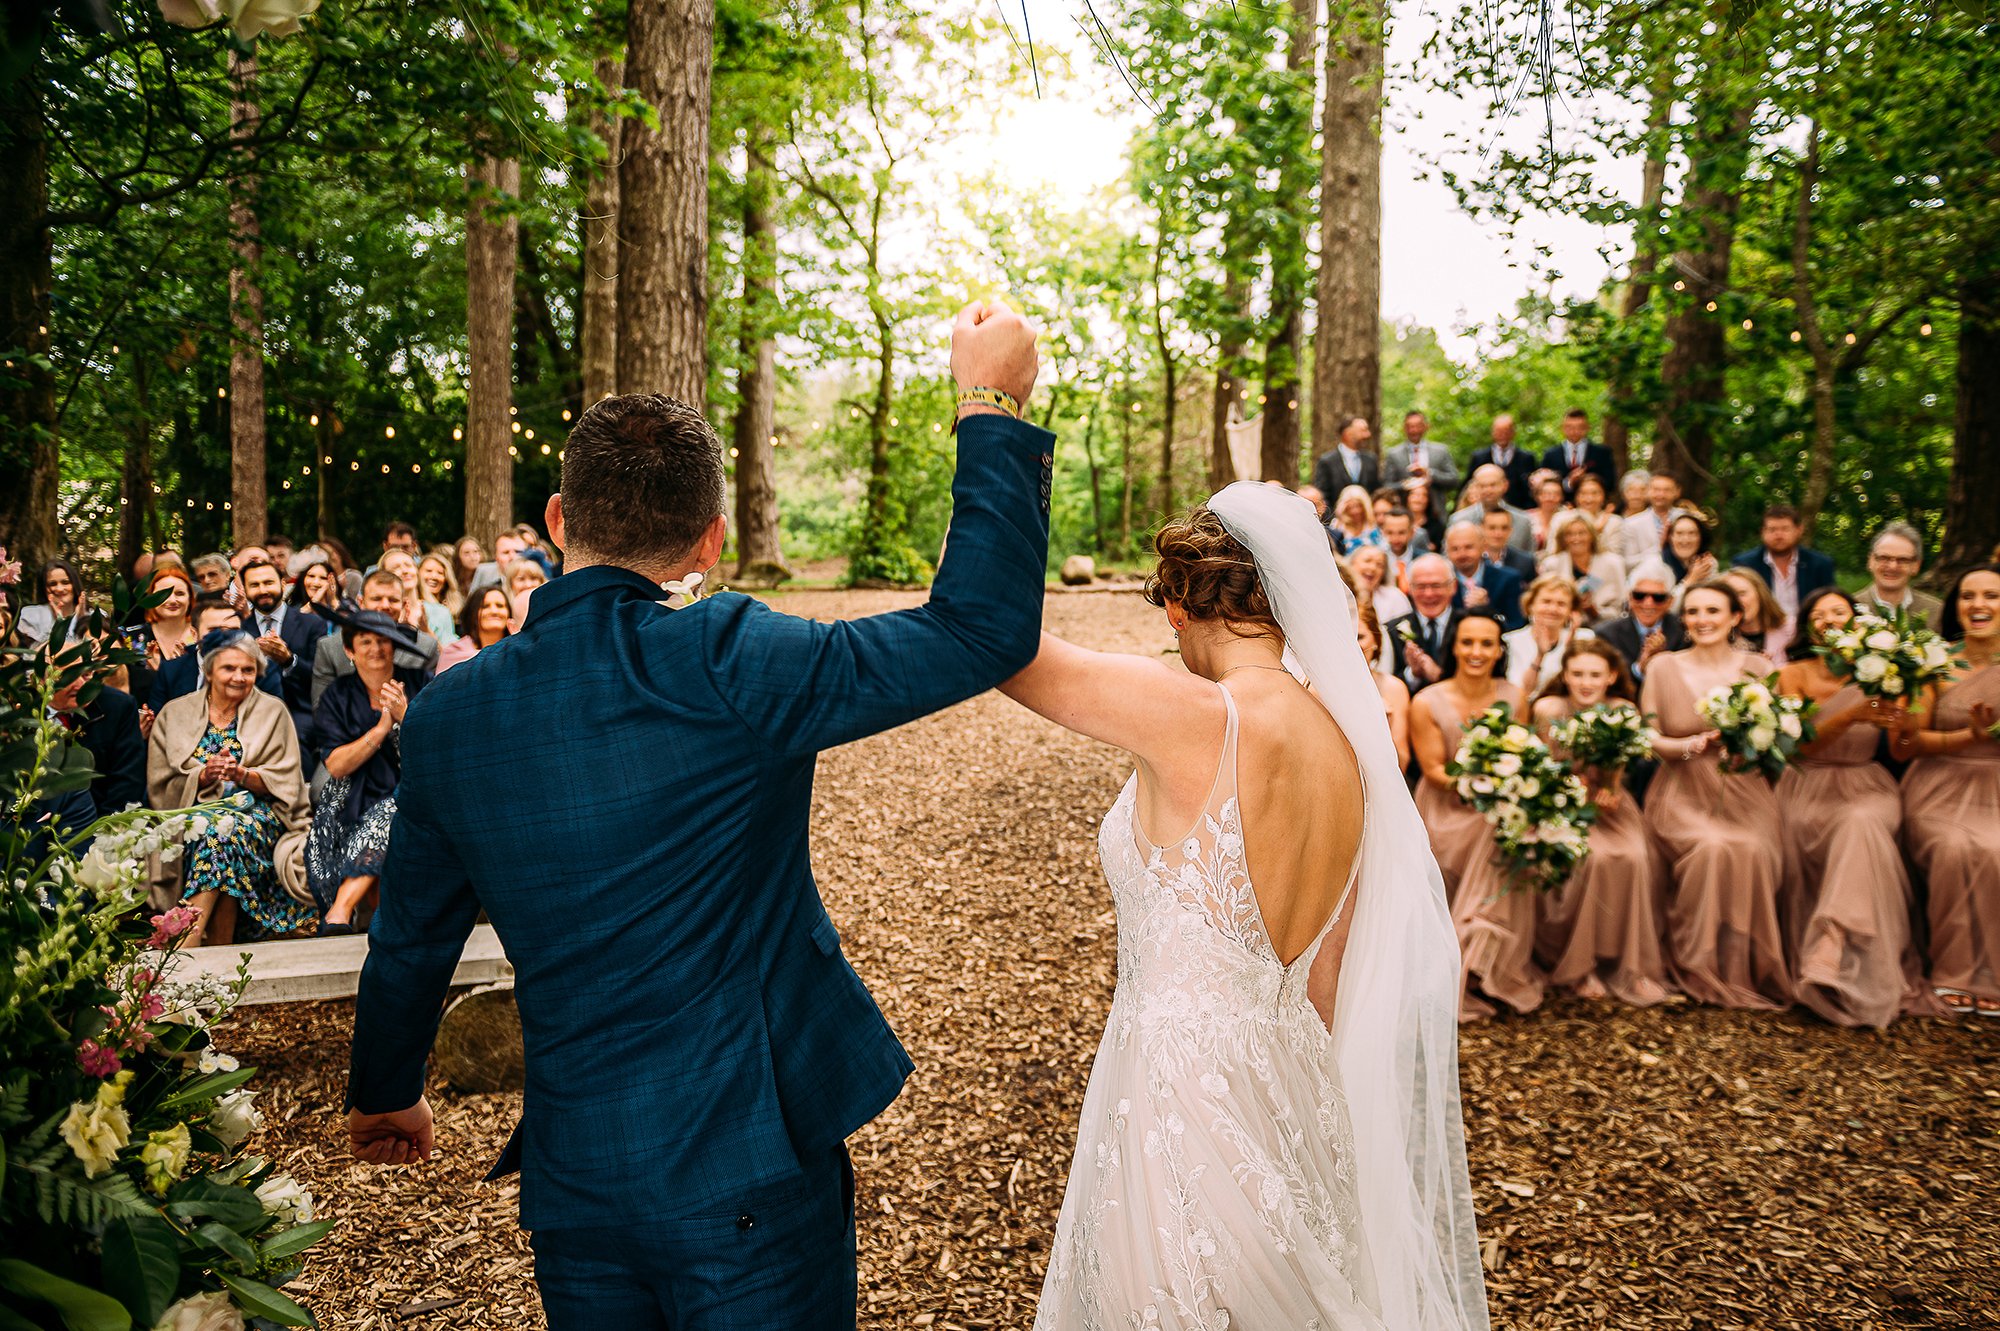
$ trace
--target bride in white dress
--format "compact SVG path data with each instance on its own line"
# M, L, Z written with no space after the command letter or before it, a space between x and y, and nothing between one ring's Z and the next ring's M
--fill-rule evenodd
M1138 767L1103 823L1099 848L1118 913L1118 979L1111 1013L1086 1092L1079 1137L1036 1324L1039 1331L1145 1328L1257 1331L1477 1331L1487 1326L1457 1088L1458 951L1439 876L1402 776L1325 534L1307 501L1278 488L1239 482L1160 533L1149 599L1166 607L1186 670L1151 659L1087 651L1046 635L1038 659L1003 691L1051 720L1134 753Z

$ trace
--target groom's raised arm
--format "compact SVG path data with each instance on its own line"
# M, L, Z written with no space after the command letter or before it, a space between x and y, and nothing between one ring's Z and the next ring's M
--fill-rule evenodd
M827 625L778 613L745 598L711 619L705 646L719 687L742 721L783 753L817 752L906 722L992 688L1024 667L1037 654L1045 579L1054 435L1001 413L970 408L959 417L952 521L930 598L922 607ZM1034 331L1003 305L961 314L953 335L953 373L960 389L999 388L1025 402L1035 379Z

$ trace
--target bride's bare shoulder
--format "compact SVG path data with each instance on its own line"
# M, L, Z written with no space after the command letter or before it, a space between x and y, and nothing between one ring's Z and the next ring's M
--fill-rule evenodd
M1193 676L1175 661L1132 654L1095 651L1044 633L1036 660L1001 686L1001 692L1051 721L1091 737L1140 754L1150 753L1167 725L1184 722L1210 708L1220 717L1225 707L1213 683Z

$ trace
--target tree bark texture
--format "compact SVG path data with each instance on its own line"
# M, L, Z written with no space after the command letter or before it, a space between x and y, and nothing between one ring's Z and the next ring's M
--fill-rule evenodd
M121 497L116 554L117 573L127 577L147 542L148 518L155 506L152 490L151 440L152 422L147 356L140 351L132 356L134 376L134 404L126 423L126 437L121 469L120 490ZM156 518L150 525L157 528Z
M1988 253L1979 268L1958 287L1959 315L1957 387L1952 470L1945 512L1945 531L1940 558L1931 578L1941 588L1967 568L1992 561L2000 541L2000 260Z
M777 306L776 233L771 212L775 175L755 144L750 155L742 213L744 244L744 277L739 347L743 365L739 382L739 405L734 425L736 504L737 580L748 584L773 585L791 576L783 558L774 469L776 347L770 324Z
M1265 348L1263 417L1260 450L1260 478L1297 486L1302 473L1301 442L1302 395L1299 378L1303 349L1304 310L1310 276L1305 229L1312 224L1312 164L1309 156L1313 110L1313 67L1316 50L1317 0L1290 0L1285 67L1296 77L1298 92L1296 150L1278 162L1280 218L1271 245L1272 295L1272 331Z
M580 322L582 405L584 409L617 392L617 323L619 192L624 118L604 113L592 113L589 129L606 145L607 159L592 172L587 182L581 220L583 259ZM623 85L623 61L615 57L603 56L596 61L596 78L608 90Z
M1322 122L1320 262L1317 284L1318 325L1315 340L1312 448L1319 454L1336 447L1342 417L1359 415L1380 435L1381 140L1380 133L1385 12L1379 0L1336 0L1329 17L1329 40L1325 58L1326 96Z
M1709 498L1717 420L1723 408L1727 363L1725 311L1718 308L1727 295L1742 183L1749 153L1752 106L1727 91L1727 76L1716 70L1696 100L1688 176L1686 230L1695 233L1698 242L1673 256L1674 277L1684 288L1671 294L1674 305L1663 327L1668 346L1662 360L1664 399L1657 418L1652 470L1674 475L1688 498L1699 501Z
M665 393L699 409L705 406L707 297L706 287L709 138L714 0L632 0L628 10L626 81L659 115L657 131L636 120L625 125L619 178L617 374L620 391Z
M1217 359L1211 403L1211 431L1207 475L1208 488L1213 492L1236 480L1228 435L1231 404L1237 400L1240 382L1233 370L1246 350L1242 344L1222 346Z
M1155 247L1153 275L1154 293L1154 332L1163 375L1163 412L1157 485L1157 502L1162 519L1171 517L1174 511L1173 462L1178 393L1176 364L1167 332L1161 287L1164 246L1164 239Z
M8 181L9 200L0 210L0 492L0 544L25 565L24 576L31 579L60 549L56 502L60 472L55 384L46 362L50 347L51 241L47 224L48 162L41 96L34 77L19 77L0 90L0 180Z
M1620 302L1620 319L1633 320L1648 302L1658 265L1660 211L1664 195L1671 116L1675 104L1672 63L1664 60L1651 90L1639 214L1635 227L1633 257ZM1613 453L1615 467L1621 475L1630 467L1630 416L1635 409L1630 386L1615 379L1606 386L1610 406L1602 431L1602 441ZM1607 499L1615 504L1620 496L1610 495Z
M467 399L464 531L478 538L490 551L498 534L513 523L513 465L510 415L515 272L518 241L518 219L502 205L520 194L519 162L479 155L468 165L467 270L467 319L470 366Z
M231 270L228 278L231 313L230 408L228 414L231 451L233 542L238 547L263 544L268 528L268 488L266 458L266 412L264 374L264 305L260 275L262 255L260 226L256 210L257 182L254 156L245 151L240 168L230 179ZM231 138L240 140L256 136L260 120L256 89L257 67L255 56L232 52L228 69L232 88Z

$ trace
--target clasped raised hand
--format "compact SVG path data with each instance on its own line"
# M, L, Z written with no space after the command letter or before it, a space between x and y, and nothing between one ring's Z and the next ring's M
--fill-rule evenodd
M973 302L960 311L953 325L951 345L951 372L958 389L987 388L1000 390L1025 405L1033 389L1038 374L1037 329L1002 301ZM970 414L982 409L973 407L960 414Z

